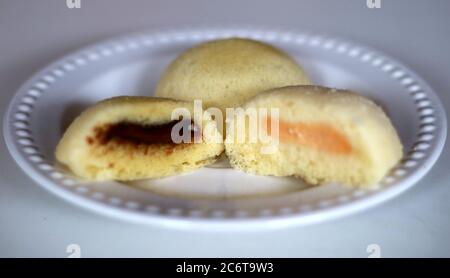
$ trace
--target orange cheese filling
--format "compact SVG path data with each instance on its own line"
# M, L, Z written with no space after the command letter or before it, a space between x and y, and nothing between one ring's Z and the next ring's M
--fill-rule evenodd
M329 124L323 123L293 123L279 120L279 140L283 143L291 143L311 146L327 152L339 154L350 154L352 151L352 147L349 141L344 134ZM271 118L267 117L267 131L270 136L271 133Z

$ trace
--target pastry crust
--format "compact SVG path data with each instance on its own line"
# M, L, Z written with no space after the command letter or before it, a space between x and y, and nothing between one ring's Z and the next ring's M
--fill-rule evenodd
M306 85L311 83L301 67L290 57L279 49L264 43L248 39L232 38L227 39L211 41L198 45L186 51L177 57L169 66L161 78L156 90L156 96L190 101L195 100L202 100L205 107L216 107L222 109L239 106L248 99L262 91L274 88L291 85Z
M217 131L216 124L207 113L194 118L193 103L162 98L142 97L115 97L100 102L86 109L68 128L57 146L55 155L57 160L68 167L75 175L90 180L130 180L162 177L169 176L193 170L214 162L224 149L221 134ZM203 127L209 126L200 130L203 143L184 143L176 144L167 142L167 133L162 140L163 135L155 137L150 131L162 132L160 128L148 128L171 122L172 111L177 108L183 108L187 109L195 122L201 122ZM146 142L140 139L142 132L150 132L147 137ZM157 140L153 143L149 140ZM110 127L115 126L115 130Z
M298 176L312 184L317 184L323 182L336 182L356 186L369 186L378 182L399 162L403 155L403 148L400 140L390 120L379 106L367 98L349 91L333 89L315 86L292 86L268 91L260 94L246 103L243 108L279 108L279 142L277 150L270 154L263 154L260 150L264 144L260 142L250 144L248 128L245 134L246 141L239 144L235 139L236 133L228 132L225 143L226 153L233 167L245 172L262 175L287 176Z

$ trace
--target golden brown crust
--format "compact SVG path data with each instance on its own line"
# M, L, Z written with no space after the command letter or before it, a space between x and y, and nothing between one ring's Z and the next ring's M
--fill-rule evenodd
M339 90L316 86L291 86L267 91L253 98L245 104L244 108L254 107L261 108L279 108L279 119L291 126L299 125L293 132L312 126L330 127L339 132L340 139L348 140L351 151L347 152L332 152L320 147L325 145L322 141L320 145L315 142L309 143L304 141L309 138L325 141L326 144L337 143L336 137L332 133L331 140L324 138L328 134L300 134L302 140L284 140L280 139L278 151L272 154L264 154L260 152L262 144L245 143L241 144L232 143L231 136L227 134L225 144L226 152L232 166L243 171L256 174L282 176L299 176L313 184L321 182L340 182L346 184L358 186L369 186L381 180L391 168L395 166L403 155L403 148L400 140L391 122L381 108L368 98L362 96L346 90ZM291 139L291 135L286 136Z
M117 97L104 100L88 108L70 125L57 146L55 155L58 161L66 165L78 176L92 180L104 180L109 179L128 180L169 176L195 169L212 162L223 150L220 133L214 134L203 134L203 136L215 136L215 143L169 144L146 144L127 141L113 140L104 141L104 130L114 124L126 122L146 126L170 122L172 110L182 107L189 110L194 118L192 103L161 98L141 97ZM215 126L215 124L209 116L197 118L205 124L209 123Z
M179 55L168 67L162 77L157 87L156 96L173 98L183 100L190 100L201 99L206 107L217 107L223 109L238 106L246 100L264 90L290 85L299 85L310 84L310 81L300 66L290 57L282 51L262 42L246 39L233 38L206 42L196 46Z

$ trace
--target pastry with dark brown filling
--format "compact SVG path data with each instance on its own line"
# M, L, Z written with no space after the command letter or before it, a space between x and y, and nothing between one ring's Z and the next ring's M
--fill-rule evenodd
M56 158L78 176L90 180L131 180L169 176L193 170L212 163L224 151L222 136L216 128L216 124L209 114L194 115L193 103L168 99L145 97L116 97L99 102L86 110L68 127L56 150ZM172 112L176 109L184 109L192 117L186 118L180 117L173 119Z

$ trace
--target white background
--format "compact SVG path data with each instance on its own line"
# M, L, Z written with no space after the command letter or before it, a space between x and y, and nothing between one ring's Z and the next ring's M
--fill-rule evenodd
M382 257L413 256L450 256L450 151L447 145L438 162L428 175L409 191L397 198L370 210L356 215L318 225L277 230L239 233L225 232L195 232L137 225L103 217L73 206L46 192L28 178L12 160L2 140L0 147L0 257L33 256L65 257L67 244L75 243L81 245L81 255L85 257L99 256L194 257L206 256L235 257L301 257L305 256L326 257L367 257L366 246L373 243L380 244ZM2 115L10 99L19 86L38 69L67 53L100 40L138 30L189 25L235 24L286 28L296 30L310 30L340 36L367 44L396 58L417 72L436 90L448 111L450 111L450 0L381 0L381 9L367 9L366 0L294 0L290 1L198 0L193 1L103 0L81 0L81 9L68 9L64 0L0 0L0 111Z

